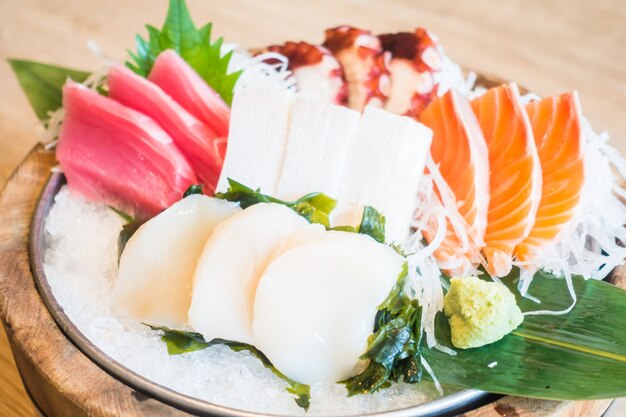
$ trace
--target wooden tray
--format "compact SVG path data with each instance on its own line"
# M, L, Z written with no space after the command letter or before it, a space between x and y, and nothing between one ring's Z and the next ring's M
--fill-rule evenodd
M0 308L0 318L4 325L22 379L33 400L46 416L78 417L87 416L105 417L122 416L187 416L191 415L138 392L112 377L79 351L65 336L51 316L38 293L31 270L28 243L31 220L40 194L50 173L50 169L55 162L54 154L37 145L12 175L0 197ZM610 404L611 400L567 402L536 400L514 397L503 397L495 402L464 414L465 417L600 417ZM626 289L626 268L622 267L614 273L612 282Z

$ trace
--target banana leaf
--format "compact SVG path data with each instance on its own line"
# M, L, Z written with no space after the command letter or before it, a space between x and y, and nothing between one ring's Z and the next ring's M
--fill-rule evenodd
M483 347L465 350L455 349L457 354L453 357L434 349L423 349L423 355L433 369L440 383L452 386L472 388L500 394L559 400L578 400L612 398L626 396L626 291L605 282L594 280L585 281L582 277L574 276L573 282L578 301L575 307L566 315L527 315L522 325L499 341ZM540 310L563 310L571 304L571 299L564 279L542 272L536 273L529 292L543 302L539 304L520 296L515 284L520 271L514 270L509 277L502 279L515 295L522 311ZM441 313L437 320L436 334L440 344L453 349L450 339L450 328L446 318Z
M42 123L46 124L49 117L47 113L58 109L62 104L62 88L68 77L78 82L84 81L90 74L87 72L31 61L10 59L8 61L17 77L20 84L37 116Z

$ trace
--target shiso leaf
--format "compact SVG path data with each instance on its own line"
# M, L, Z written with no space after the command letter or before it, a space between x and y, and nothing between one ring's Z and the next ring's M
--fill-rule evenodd
M431 366L439 382L450 386L473 388L501 394L557 400L585 400L611 398L626 396L626 291L607 283L591 279L586 281L580 276L573 276L573 285L579 301L568 315L527 315L521 326L499 341L479 348L456 351L456 356L452 357L435 349L423 349L422 354ZM562 310L572 303L564 279L541 271L535 275L529 292L542 301L541 310ZM501 279L513 293L522 311L537 310L537 304L521 296L515 284L520 270L514 269L509 276ZM440 345L452 348L448 320L441 313L437 318L436 334ZM497 361L497 366L487 367Z
M153 66L156 58L162 51L173 49L219 94L226 103L230 105L232 101L234 86L242 71L227 73L228 65L233 52L221 55L222 38L218 38L215 42L211 42L211 31L212 25L209 23L198 30L193 22L186 4L184 0L170 0L169 7L165 22L161 30L149 25L146 26L148 33L148 40L136 35L136 53L128 51L131 58L125 65L138 74L147 77Z
M375 319L374 332L368 340L368 349L361 359L369 360L369 364L361 373L342 382L346 386L349 396L371 393L390 386L392 382L397 382L401 380L408 383L416 383L422 381L422 371L420 363L421 347L421 309L417 301L408 296L405 290L408 273L408 267L406 262L396 284L384 302L379 306Z
M202 195L203 193L204 184L193 184L188 187L188 189L183 193L183 198L185 198L191 195L198 194Z
M248 351L260 361L268 369L278 377L283 380L289 385L285 390L293 395L297 405L303 409L308 410L310 403L310 388L308 385L299 383L289 378L275 368L267 357L262 352L252 345L217 338L207 342L200 333L176 330L161 326L156 326L145 324L153 330L162 332L161 338L166 344L169 355L177 355L205 349L213 345L222 344L227 346L232 350L236 352L243 351Z
M241 208L244 209L259 203L274 203L284 205L292 209L312 223L319 223L329 229L330 225L329 216L336 206L335 200L322 193L311 193L291 202L281 200L261 193L259 189L255 190L229 178L229 189L225 192L216 193L215 197L239 203Z
M68 78L78 82L82 82L87 79L90 73L83 71L26 60L9 59L8 61L17 77L20 84L39 120L46 126L49 118L49 112L53 112L62 106L62 88Z

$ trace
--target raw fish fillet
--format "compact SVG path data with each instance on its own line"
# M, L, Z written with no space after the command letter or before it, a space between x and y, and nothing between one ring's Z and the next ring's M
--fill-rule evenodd
M206 83L192 67L173 50L167 50L159 54L149 75L148 79L158 86L193 116L215 131L218 136L227 137L230 117L230 109L220 96Z
M369 106L365 110L348 148L344 169L339 186L338 203L333 222L334 225L358 225L361 219L364 205L372 206L386 216L386 242L404 244L409 232L415 208L418 189L431 143L432 132L428 128L409 117L396 115L384 110Z
M531 126L525 110L521 102L517 86L512 83L490 89L483 95L472 101L472 106L483 132L488 147L490 172L490 199L484 253L487 262L486 267L489 273L496 276L504 276L511 270L514 248L527 237L533 227L542 192L541 168Z
M150 118L111 99L100 95L80 84L69 82L63 87L63 104L66 114L60 134L56 154L71 189L91 200L110 205L138 217L151 217L179 200L186 189L197 180L192 168L166 132Z
M434 100L420 115L420 121L433 130L433 139L431 147L431 154L434 161L453 194L459 215L463 218L468 228L467 232L470 239L468 251L463 251L461 244L452 226L448 223L446 238L435 254L438 260L448 261L454 258L464 261L462 266L451 271L452 275L466 275L477 260L484 238L487 225L487 215L489 203L489 158L485 139L468 100L452 88L444 95ZM435 236L438 226L435 224L424 231L425 239L430 242Z
M322 192L334 198L337 196L339 184L350 140L358 124L361 114L356 111L342 106L327 104L315 99L304 97L298 97L293 107L284 161L276 192L278 197L284 199L296 199L310 192Z
M215 189L222 167L222 161L216 141L217 136L216 132L190 114L155 84L122 66L116 65L111 67L108 76L109 94L111 98L152 118L170 135L174 142L193 167L198 177L206 186L206 191L210 193Z
M231 124L226 155L217 190L225 192L228 188L228 177L255 189L259 187L264 194L275 195L283 163L287 140L291 111L294 101L294 94L288 90L255 88L249 87L236 91L233 100Z
M532 261L539 253L541 249L557 242L568 229L580 200L584 179L584 168L582 150L581 111L577 93L573 92L528 103L526 108L532 127L541 165L543 181L542 195L534 225L529 235L516 249L516 255L522 261Z

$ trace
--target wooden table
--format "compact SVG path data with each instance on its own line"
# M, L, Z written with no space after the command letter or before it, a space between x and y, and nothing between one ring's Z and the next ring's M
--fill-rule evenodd
M487 73L514 80L540 94L554 94L576 88L581 94L584 112L598 130L609 130L615 145L626 155L626 48L626 3L622 0L545 0L540 2L475 0L471 2L397 0L375 1L332 1L242 0L216 1L188 0L197 23L215 21L214 32L246 47L257 47L286 40L321 41L325 28L347 23L371 29L377 33L411 29L417 26L424 26L438 35L448 55L463 65ZM9 56L32 59L85 69L97 69L102 63L86 46L87 40L94 40L109 57L124 59L126 48L132 47L135 33L144 33L143 24L161 25L167 6L165 0L102 1L32 0L3 0L0 4L0 183L4 184L12 171L37 141L42 130L5 61ZM36 416L23 389L3 332L0 329L0 415L4 417Z

